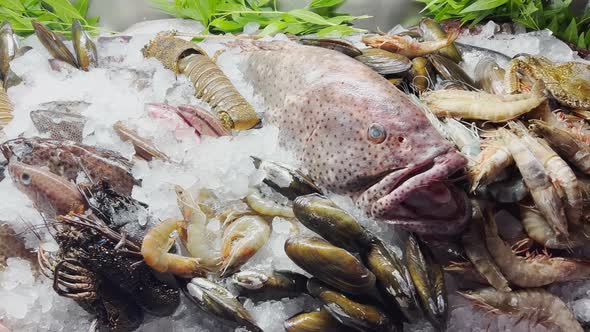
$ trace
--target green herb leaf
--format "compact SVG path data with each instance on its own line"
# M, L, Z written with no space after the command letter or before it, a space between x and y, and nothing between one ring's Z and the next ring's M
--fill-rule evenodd
M365 31L363 30L354 28L350 26L331 26L320 30L317 32L317 36L320 37L342 37L340 36L351 34L351 33Z
M460 13L464 14L467 13L471 12L487 10L496 8L508 2L510 0L479 0L474 3L461 11Z
M291 16L295 17L303 21L314 24L328 26L334 26L338 24L336 24L329 21L323 17L313 12L307 10L301 9L296 9L288 12Z
M287 25L287 23L283 21L274 21L276 22L272 22L265 27L259 34L261 36L271 36L283 30L284 30Z
M333 7L342 3L345 0L314 0L307 6L310 8L316 8Z
M2 0L0 5L3 7L14 10L15 11L25 11L25 7L23 5L20 1L21 0Z
M577 28L576 19L574 17L570 22L570 23L564 32L563 37L565 39L570 42L575 43L577 43L578 39L578 32Z
M84 19L72 4L67 0L41 0L45 3L52 7L55 14L64 22L70 22L74 19L79 19L84 20Z
M585 36L585 32L582 32L579 37L578 40L577 45L578 47L586 49L587 47Z
M223 18L218 18L212 21L211 21L210 25L224 31L238 31L242 29L244 25L233 21L229 21Z
M81 16L85 17L87 14L88 9L89 5L89 0L79 0L75 5L76 10L80 13Z

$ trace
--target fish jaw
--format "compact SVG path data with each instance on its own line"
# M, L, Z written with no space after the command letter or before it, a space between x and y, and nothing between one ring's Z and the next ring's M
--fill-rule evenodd
M421 234L453 235L458 233L462 230L469 218L470 205L465 193L444 181L451 175L466 166L466 159L453 148L430 160L427 160L417 165L412 165L402 169L394 170L377 183L369 188L360 195L357 202L366 212L376 219L400 226Z

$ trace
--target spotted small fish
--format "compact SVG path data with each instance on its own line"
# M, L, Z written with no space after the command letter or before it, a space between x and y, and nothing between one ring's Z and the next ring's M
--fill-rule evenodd
M46 110L39 110L30 112L30 118L40 134L47 134L50 138L68 140L78 142L82 142L83 136L83 130L87 120L83 116L70 113Z
M110 184L114 190L123 194L130 194L136 181L131 174L131 162L116 152L69 141L34 137L32 138L17 138L0 144L0 150L8 160L15 160L32 166L45 166L54 174L62 176L71 181L76 181L80 173L86 176L93 182L104 180Z

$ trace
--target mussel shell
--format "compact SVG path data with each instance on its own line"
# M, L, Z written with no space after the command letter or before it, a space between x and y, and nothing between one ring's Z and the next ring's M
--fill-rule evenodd
M325 48L337 51L351 57L356 57L362 54L362 51L347 42L342 40L328 39L304 38L299 39L300 43L305 45Z
M260 170L265 171L265 177L263 182L282 195L292 200L293 200L297 197L314 193L322 193L321 189L315 185L312 180L300 171L285 164L267 161L251 156L253 160L255 167Z
M355 59L363 63L382 75L388 75L405 73L412 67L411 61L403 55L394 53L378 48L368 48L363 50L361 55L355 57Z
M307 284L309 294L320 300L324 304L323 308L329 312L336 320L345 325L353 328L359 331L390 331L394 328L388 315L378 307L371 305L357 302L325 284L316 278L310 278Z
M461 90L468 91L472 89L460 81L454 81L446 80L441 82L438 88L438 89L443 90Z
M416 295L416 291L409 272L403 261L403 257L399 256L390 246L379 239L374 238L368 250L363 256L363 260L368 267L375 275L377 280L377 284L381 294L388 302L387 304L392 305L401 311L406 319L411 322L416 322L422 317Z
M258 327L248 311L244 307L227 289L205 278L194 278L186 285L186 289L182 288L186 296L202 310L217 317L233 326L243 326L253 332L262 332L262 328Z
M19 48L18 40L15 35L10 25L6 21L0 29L0 80L5 80L8 74L10 68L9 63L12 59L14 59Z
M417 57L411 60L412 66L409 72L409 77L410 83L416 92L421 93L433 88L433 81L434 76L432 71L432 67L430 63L426 58L422 57Z
M465 72L461 67L451 60L443 56L436 54L431 54L427 56L427 57L433 65L437 71L442 75L445 80L458 81L463 83L474 91L477 87L474 81Z
M278 300L285 298L297 297L305 291L308 278L303 275L294 272L286 271L274 271L268 274L255 271L243 271L237 273L232 276L233 283L238 290L240 296L245 296L257 302L261 301Z
M301 223L308 228L321 236L335 246L340 247L353 252L360 252L364 250L368 243L368 235L366 231L357 221L352 215L340 208L329 199L319 194L312 194L296 198L293 204L293 211Z
M420 31L423 38L427 41L432 41L439 40L447 38L447 34L442 28L439 23L430 18L425 17L420 21L419 26ZM462 57L460 53L454 43L437 51L440 54L452 60L457 63L462 62Z
M485 57L479 60L474 70L475 82L485 91L489 93L496 94L502 94L504 90L503 86L504 84L505 70L496 63L491 57Z
M70 51L57 35L55 34L43 25L35 21L31 21L36 34L39 39L44 46L55 59L63 61L77 68L78 68L78 64L75 58Z
M300 313L290 318L284 322L285 330L289 332L348 332L357 331L342 324L331 315L327 310L322 308L318 311L306 313Z
M72 27L72 40L79 68L83 70L88 71L89 67L96 67L98 64L98 59L97 50L96 46L87 32L82 26L78 20L74 20Z
M422 244L411 234L406 241L405 252L407 266L421 304L422 309L431 323L438 328L442 328L446 325L448 313L448 301L444 279L444 272L441 266L434 261L430 252L426 246Z
M375 275L364 266L357 258L347 251L332 245L326 241L318 237L312 237L296 236L288 239L285 243L285 251L289 258L304 270L328 284L342 291L353 294L360 294L368 291L375 285Z

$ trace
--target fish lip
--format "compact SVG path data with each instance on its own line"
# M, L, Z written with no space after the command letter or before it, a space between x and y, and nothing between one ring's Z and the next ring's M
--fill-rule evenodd
M412 228L418 224L431 224L440 223L444 220L429 216L420 215L420 211L416 211L404 206L404 202L410 194L421 188L427 188L438 183L443 183L446 178L463 168L468 161L453 148L442 151L437 155L423 162L404 169L391 170L383 179L370 188L380 187L388 188L383 196L373 198L368 208L371 215L378 219L385 219L387 223L406 225ZM451 195L453 201L457 206L457 213L448 218L451 225L463 226L469 218L469 201L465 193L452 185L445 184ZM396 195L403 197L398 204L383 211L378 211L377 207L385 200ZM401 210L411 216L395 216L390 219L391 210ZM443 230L444 226L439 228L445 233L454 233L462 227L452 227L452 229ZM394 176L395 172L400 172L399 176ZM412 187L416 183L420 184Z

